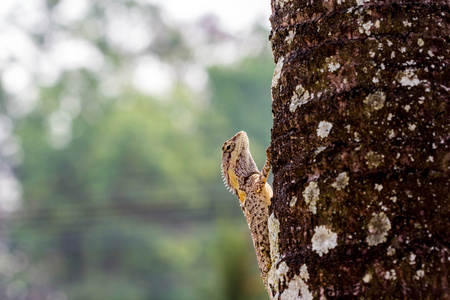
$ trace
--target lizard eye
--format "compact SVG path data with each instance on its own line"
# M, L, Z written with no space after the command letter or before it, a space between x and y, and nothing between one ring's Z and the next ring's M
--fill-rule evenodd
M226 146L224 145L223 149L225 152L229 152L233 151L235 146L234 143L231 143Z

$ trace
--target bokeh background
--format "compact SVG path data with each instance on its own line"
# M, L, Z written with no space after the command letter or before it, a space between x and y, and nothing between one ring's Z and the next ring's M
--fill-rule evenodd
M0 300L143 299L267 299L259 274L248 230L237 200L223 185L220 174L221 148L223 142L241 130L247 131L251 141L251 150L259 167L263 166L265 149L269 143L271 123L270 85L274 65L268 40L270 1L137 0L2 0L0 6Z

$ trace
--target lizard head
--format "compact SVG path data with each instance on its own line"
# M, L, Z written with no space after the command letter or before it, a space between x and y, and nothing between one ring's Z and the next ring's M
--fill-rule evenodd
M249 140L246 133L244 131L240 131L234 136L223 144L222 149L222 174L226 185L236 194L239 189L239 180L242 180L246 177L258 171L258 170L251 156L249 149Z

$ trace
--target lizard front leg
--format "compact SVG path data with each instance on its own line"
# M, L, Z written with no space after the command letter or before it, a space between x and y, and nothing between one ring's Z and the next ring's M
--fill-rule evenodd
M268 175L271 167L271 161L270 148L269 146L266 150L266 160L264 165L261 171L261 176L262 174L261 180L267 182Z

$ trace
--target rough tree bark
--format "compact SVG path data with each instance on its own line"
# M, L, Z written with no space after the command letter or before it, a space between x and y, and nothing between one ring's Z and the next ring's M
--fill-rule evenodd
M310 299L351 298L358 295L358 299L449 299L450 235L449 229L450 179L450 73L449 69L450 3L444 0L416 1L322 0L306 1L272 0L272 31L270 37L276 67L272 84L274 122L271 149L274 178L274 196L269 211L272 267L269 273L268 282L272 299Z

